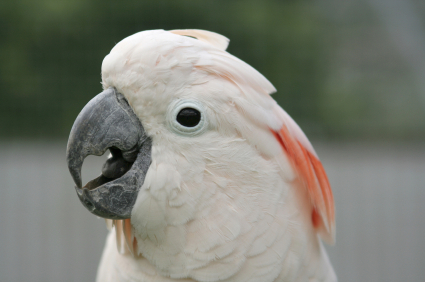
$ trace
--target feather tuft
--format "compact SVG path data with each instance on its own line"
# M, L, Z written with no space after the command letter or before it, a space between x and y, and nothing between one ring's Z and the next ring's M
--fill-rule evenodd
M116 239L116 243L117 249L120 254L130 254L136 258L141 256L138 255L137 240L134 236L131 223L131 219L120 220L116 220L106 219L106 223L108 230L112 230L115 226Z
M184 36L188 36L209 44L214 46L219 49L223 51L227 49L229 43L229 39L222 35L213 32L202 30L193 29L190 29L186 30L170 30L171 33Z

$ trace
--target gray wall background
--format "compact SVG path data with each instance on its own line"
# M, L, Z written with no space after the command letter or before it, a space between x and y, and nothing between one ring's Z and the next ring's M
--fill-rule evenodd
M373 281L377 282L424 281L425 273L425 195L424 191L425 175L425 149L422 144L346 143L313 142L328 174L335 195L337 226L336 246L327 246L332 262L341 282ZM97 268L107 231L104 220L91 215L80 203L73 189L73 183L67 170L64 158L66 145L65 141L50 143L0 143L0 173L1 185L0 210L1 218L0 241L0 281L94 281ZM97 176L105 157L88 157L83 168L83 179L91 179Z

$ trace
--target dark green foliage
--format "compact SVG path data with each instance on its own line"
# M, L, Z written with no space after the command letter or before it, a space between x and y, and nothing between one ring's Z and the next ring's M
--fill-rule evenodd
M130 35L143 30L154 29L178 29L193 28L214 31L226 36L231 40L228 51L251 65L267 77L279 91L273 97L302 127L308 136L357 138L416 137L425 135L425 115L415 86L411 81L411 70L406 69L400 56L390 43L388 37L368 7L351 0L352 5L341 10L337 0L322 1L320 6L317 1L264 0L260 1L248 0L241 1L227 0L157 0L153 1L107 0L17 0L0 2L0 138L66 138L74 120L81 109L92 97L101 91L100 69L103 58L117 42Z
M103 58L118 41L136 32L149 29L176 29L193 28L211 30L227 36L231 41L228 51L252 65L266 76L279 91L273 96L295 118L306 120L317 120L316 100L320 85L320 74L317 69L320 49L316 17L312 7L307 1L129 1L103 1L63 0L19 1L3 1L0 5L0 82L1 92L0 115L0 137L66 137L78 112L93 96L101 91L100 78L100 69Z

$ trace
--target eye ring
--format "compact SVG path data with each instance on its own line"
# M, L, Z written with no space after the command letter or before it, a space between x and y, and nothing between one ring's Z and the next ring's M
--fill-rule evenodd
M201 133L206 129L207 125L205 114L205 109L203 105L199 101L190 99L191 100L178 100L170 106L168 121L170 128L176 133L182 135L190 136L197 135ZM192 120L191 126L185 126L184 122L180 124L179 120L181 121L183 120L179 118L179 114L186 109L193 110L192 113L199 112L199 117L198 115L199 120Z

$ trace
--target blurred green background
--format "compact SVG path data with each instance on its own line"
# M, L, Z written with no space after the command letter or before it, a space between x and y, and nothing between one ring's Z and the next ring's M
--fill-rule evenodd
M395 36L379 8L379 0L340 1L333 0L311 1L298 0L240 1L225 1L159 0L155 1L45 0L36 1L17 0L0 2L0 139L32 138L41 139L66 138L75 118L84 105L101 90L100 68L103 59L117 42L136 32L149 29L176 29L193 28L210 30L225 35L231 40L228 51L250 64L266 76L279 91L273 96L279 103L301 126L309 137L329 139L403 140L420 139L425 135L425 66L414 67L415 61L422 60L424 35L420 33L424 24L424 3L417 0L413 11L420 16L415 31L407 24L395 32L413 35L403 38L405 48L394 43ZM416 54L409 53L416 49Z

